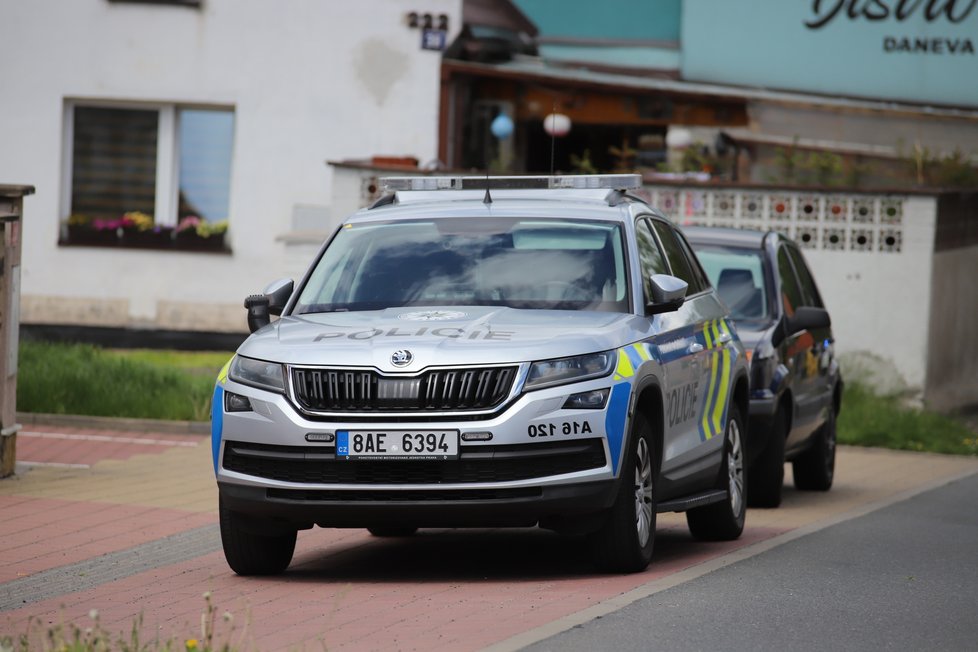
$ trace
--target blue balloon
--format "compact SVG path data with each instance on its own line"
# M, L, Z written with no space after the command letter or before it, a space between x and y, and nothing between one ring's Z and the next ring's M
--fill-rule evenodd
M514 124L510 117L504 113L500 113L492 122L490 126L490 130L495 137L501 140L504 140L511 136L514 130Z

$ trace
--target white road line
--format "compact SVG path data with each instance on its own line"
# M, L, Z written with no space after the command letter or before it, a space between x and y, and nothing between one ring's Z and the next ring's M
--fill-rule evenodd
M67 440L110 442L143 445L194 447L198 447L198 441L150 439L127 437L120 437L105 435L89 435L45 432L27 431L21 431L17 434L22 437L28 437Z
M48 462L39 462L18 460L16 465L49 467L68 468L87 469L91 468L89 464L70 463Z

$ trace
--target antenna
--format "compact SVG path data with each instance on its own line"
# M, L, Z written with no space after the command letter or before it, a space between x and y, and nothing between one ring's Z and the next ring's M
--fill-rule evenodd
M485 148L487 159L485 164L486 172L486 191L482 202L487 205L492 204L492 199L490 193L490 166L491 164L488 160L488 152L489 148ZM492 124L490 120L488 128L490 137L488 140L489 143L494 143L494 135L492 132Z
M490 176L487 168L486 179L486 191L483 199L483 203L487 205L493 203L490 193Z
M551 122L551 127L550 131L551 139L551 158L550 175L554 176L555 146L555 142L556 138L554 134L554 129L556 122L556 100L554 100L553 105L552 112L550 116Z

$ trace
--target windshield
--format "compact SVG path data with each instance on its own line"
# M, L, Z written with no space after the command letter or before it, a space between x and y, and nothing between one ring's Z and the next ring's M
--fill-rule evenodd
M437 219L344 225L325 251L301 293L293 314L336 311L377 310L391 307L481 305L520 308L588 310L628 312L628 295L621 229L616 223L562 219L513 219L445 218Z
M694 245L697 257L719 295L729 308L733 319L738 320L765 320L769 318L770 312L768 302L763 259L761 250L708 245Z

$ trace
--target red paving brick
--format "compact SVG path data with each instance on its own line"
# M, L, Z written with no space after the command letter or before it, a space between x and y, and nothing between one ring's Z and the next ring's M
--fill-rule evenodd
M137 454L150 454L162 452L168 448L199 445L200 436L191 437L132 432L119 432L102 430L35 426L17 433L17 459L20 463L29 465L34 463L91 465L107 459L126 460Z
M4 513L4 529L0 538L0 583L38 572L92 558L111 552L122 550L180 532L216 522L216 516L212 514L187 512L134 505L119 505L39 498L25 499L19 496L0 496L0 513Z
M739 541L709 544L693 541L680 518L665 518L658 529L654 562L645 572L631 575L595 575L582 542L538 530L421 531L417 536L399 539L376 539L362 530L316 530L301 532L293 563L283 576L272 578L241 578L233 574L218 551L0 613L0 636L23 634L30 616L44 624L71 623L89 627L88 611L98 609L102 625L112 633L129 632L136 616L143 615L143 639L200 638L200 617L205 605L202 594L211 591L217 612L219 643L233 625L235 642L239 648L269 650L292 649L373 650L476 650L581 611L643 585L826 516L834 509L851 508L859 494L873 496L873 484L901 476L880 465L874 474L860 473L863 484L843 485L819 501L827 511L820 516L785 507L749 526ZM72 499L70 494L55 498L26 495L0 495L0 511L4 516L0 533L0 585L43 571L98 557L216 522L216 514L199 510L201 486L165 485L172 505L184 506L182 492L197 492L198 511ZM119 469L144 467L148 456L182 447L206 446L202 437L34 427L29 431L48 434L18 438L18 460L93 465L92 469L59 469L65 487L87 487L88 478L103 483ZM160 455L187 469L199 455ZM129 502L146 501L155 489L140 486ZM862 470L871 453L848 454ZM172 470L158 466L157 478L169 479ZM899 465L906 461L895 455L881 460ZM233 623L222 623L220 614L231 611Z
M64 620L84 624L90 609L98 608L102 623L111 631L127 631L136 616L143 613L145 633L184 637L198 633L204 591L211 591L219 613L230 610L239 626L247 621L251 639L262 651L304 646L312 650L320 636L331 649L354 650L395 649L475 650L573 613L658 578L778 534L781 530L752 528L737 542L717 544L696 543L687 535L667 530L660 534L656 559L646 572L630 575L594 575L579 544L541 531L424 532L412 539L379 540L361 531L316 530L301 533L295 563L285 575L275 578L240 578L229 571L220 552L149 571L91 589L47 600L0 615L0 633L23 633L29 615L54 623ZM471 549L478 554L452 558L450 550Z

